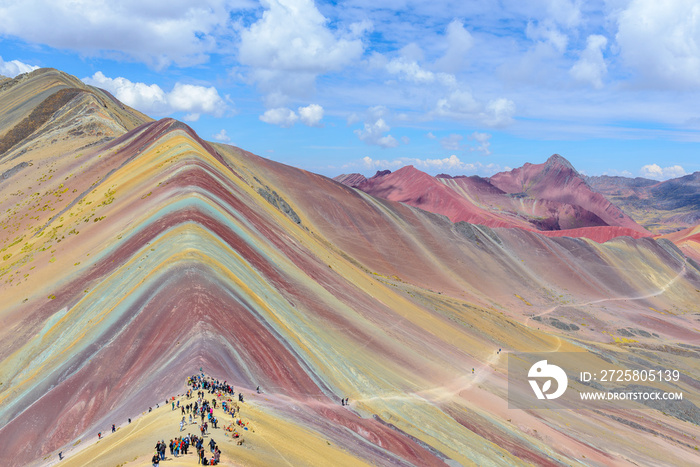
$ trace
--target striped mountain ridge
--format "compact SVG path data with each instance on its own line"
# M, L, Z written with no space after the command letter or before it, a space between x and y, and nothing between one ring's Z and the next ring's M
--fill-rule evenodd
M0 436L2 465L44 464L62 449L69 457L82 448L92 458L131 462L130 453L106 452L94 435L117 421L133 418L182 390L185 378L201 368L244 393L259 426L270 419L305 437L292 442L262 429L245 437L253 465L274 463L360 465L611 465L631 459L640 464L683 463L697 455L692 440L700 431L693 403L683 412L648 410L615 413L615 419L594 411L560 411L556 414L508 410L506 352L552 350L579 352L583 361L600 366L609 361L652 368L665 361L687 375L677 384L692 402L698 395L696 347L698 333L692 312L700 290L700 269L668 240L620 237L603 244L580 238L549 238L526 230L475 226L363 193L319 175L264 159L235 147L203 141L189 126L172 119L144 120L135 126L114 123L114 135L58 131L59 116L69 130L95 121L79 99L68 99L39 127L11 148L12 157L0 157L1 173L27 163L0 183L1 240L0 287ZM24 79L22 97L13 95L18 85L0 92L0 102L28 100L24 116L11 117L15 125L42 104L25 89L44 89L45 72ZM119 116L138 114L116 103ZM100 113L106 129L113 113ZM341 397L351 398L348 408L338 404ZM620 338L634 330L635 340Z

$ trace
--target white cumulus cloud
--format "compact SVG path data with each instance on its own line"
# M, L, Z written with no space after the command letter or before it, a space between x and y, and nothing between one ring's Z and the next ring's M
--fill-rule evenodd
M657 164L649 164L643 166L640 170L640 175L645 178L660 180L668 180L666 179L681 177L687 174L683 167L679 165L664 167L663 168Z
M561 29L551 21L543 21L545 22L537 23L529 22L526 29L526 36L540 45L548 45L555 51L560 54L565 52L568 44L568 36L559 30Z
M453 86L457 83L454 75L446 73L434 73L420 66L416 60L411 60L404 57L399 57L391 60L386 66L387 71L392 74L397 75L402 79L409 82L417 84L428 84L436 82L446 86Z
M231 139L228 135L226 130L225 129L221 129L218 133L212 135L215 140L225 143L230 143Z
M480 116L482 122L489 126L498 127L504 126L512 123L516 108L515 103L509 99L503 98L499 98L490 101L486 104L485 111Z
M311 104L305 107L299 107L298 110L299 116L301 120L305 125L312 126L320 126L320 122L324 115L324 111L323 107L317 104Z
M177 83L170 92L166 92L158 85L131 81L123 77L109 78L101 72L97 72L91 77L83 78L84 83L106 89L122 102L149 115L162 116L169 115L176 112L187 112L184 119L190 121L197 121L202 113L220 117L228 107L214 87L209 87Z
M280 126L286 128L293 126L300 117L295 112L288 108L284 107L270 109L258 118L263 122Z
M8 18L0 22L0 35L16 37L33 44L43 44L54 48L72 50L88 56L119 56L140 61L160 70L173 62L179 66L187 66L207 62L209 53L227 46L218 39L227 35L221 33L231 26L231 13L242 8L254 7L255 3L244 0L175 0L168 2L159 2L136 0L111 1L107 0L78 1L72 0L7 0L0 3L0 18Z
M365 49L360 38L369 26L368 24L354 24L348 32L332 31L328 26L328 21L319 11L312 0L262 0L262 4L266 9L261 19L242 31L238 56L240 63L252 68L252 77L258 84L263 92L271 96L273 102L282 102L286 96L306 96L314 86L316 76L326 72L339 70L359 59Z
M461 119L472 117L482 110L483 106L478 102L469 91L463 90L458 90L453 92L448 96L437 101L436 111L439 116Z
M221 116L226 106L215 87L207 87L196 85L176 83L172 91L167 94L167 100L169 104L174 110L188 112L188 115L184 118L191 121L197 121L201 113L217 116Z
M299 120L307 126L321 126L320 123L324 115L324 111L323 107L317 104L311 104L305 107L300 107L297 109L298 113L286 107L279 107L268 110L258 118L265 123L273 124L287 128L292 126Z
M607 66L603 56L603 51L607 45L607 40L604 36L598 35L590 35L587 39L587 46L582 52L579 59L571 68L569 72L573 78L579 81L588 83L598 90L603 87L603 78L607 72Z
M700 4L695 0L632 0L618 17L618 32L616 38L623 61L626 65L635 70L649 84L657 87L675 89L700 88Z
M443 117L456 120L468 120L493 127L501 127L512 123L516 108L515 103L509 99L503 98L492 99L485 104L476 100L470 92L466 90L456 90L444 98L438 100L435 110L432 113L433 116Z
M398 146L398 141L393 136L383 134L390 131L390 127L386 123L383 118L379 118L373 122L365 122L363 129L359 129L354 131L360 140L368 144L375 145L385 148L392 148Z
M409 81L420 84L425 84L433 82L435 79L435 75L431 72L420 67L416 61L410 61L403 58L395 58L388 63L386 67L389 73L399 75Z
M18 60L4 61L0 55L0 75L3 75L12 78L20 74L29 72L39 68L39 67L26 64Z
M474 40L470 33L464 27L463 23L455 18L448 26L446 33L446 50L443 56L437 60L436 65L440 70L451 73L455 73L466 67L467 61L467 55L474 44Z
M385 119L389 113L388 109L383 106L375 106L368 109L365 115L363 128L354 131L360 140L371 145L376 145L385 148L394 148L400 144L392 135L384 134L389 132L390 128Z

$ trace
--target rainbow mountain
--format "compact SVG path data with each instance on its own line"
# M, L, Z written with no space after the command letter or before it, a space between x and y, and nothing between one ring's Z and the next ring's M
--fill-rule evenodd
M693 465L699 462L700 404L700 267L669 239L619 237L601 244L584 238L550 238L531 231L449 221L447 217L368 194L319 175L264 159L236 147L204 141L187 125L171 119L154 120L118 102L112 95L56 70L42 69L0 82L0 324L0 462L4 465L45 465L60 452L85 449L99 462L107 454L94 436L185 390L184 379L201 368L244 393L259 426L229 465L583 465ZM515 410L508 407L508 353L573 351L593 363L611 362L637 368L673 367L684 375L675 385L687 395L682 410ZM133 453L126 449L108 454L120 464L132 461ZM135 431L131 441L149 435Z

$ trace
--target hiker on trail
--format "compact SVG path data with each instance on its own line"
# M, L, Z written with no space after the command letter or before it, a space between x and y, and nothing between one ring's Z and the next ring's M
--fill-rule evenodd
M180 426L180 431L183 431L184 423L184 416L182 421L181 419Z
M256 390L259 395L260 393L260 386L257 386Z
M174 446L173 439L171 439L169 444L170 454L172 457L174 453Z
M349 398L345 398L345 406L348 406L349 404Z
M160 462L160 459L157 453L155 453L152 458L152 463L153 467L158 467Z
M62 460L63 459L62 452L61 450L58 454L59 458L59 460Z
M131 418L128 418L128 422L130 425L131 421Z
M175 403L173 400L172 405L172 410L176 409L175 408Z
M192 414L190 414L189 417L189 424L192 424L193 420Z
M98 432L98 440L101 439L101 432Z
M344 407L345 403L345 399L343 398L341 398L341 405L343 405Z
M112 433L115 433L116 432L115 425L116 424L112 424Z
M164 441L165 440L161 440L159 451L160 456L161 460L163 460L165 459L165 455L166 445Z

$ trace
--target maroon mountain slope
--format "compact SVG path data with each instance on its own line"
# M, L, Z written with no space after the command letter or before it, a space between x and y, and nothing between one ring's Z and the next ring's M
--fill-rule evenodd
M393 173L385 169L368 179L359 174L344 174L334 179L339 182L359 189L375 197L400 202L428 211L445 215L454 223L462 221L493 227L516 227L539 232L552 236L586 237L601 243L619 236L643 237L651 235L604 197L590 188L570 163L560 156L554 155L544 164L527 164L522 168L498 174L491 178L441 175L433 177L410 166L405 167Z
M454 223L462 221L493 227L519 227L528 229L531 227L526 220L507 212L493 213L477 205L467 197L441 182L439 179L410 166L406 166L392 173L388 171L378 171L376 175L357 185L357 188L373 196L393 201L401 202L427 211L445 215Z
M624 227L648 236L649 232L609 201L601 194L592 190L582 177L567 160L556 154L548 159L544 164L526 164L522 167L508 172L503 172L496 174L489 179L491 183L505 192L511 194L518 194L529 198L553 201L579 207L593 214L603 221L603 225ZM585 224L578 227L586 227Z
M500 214L508 213L512 216L516 216L525 220L530 224L527 228L545 231L556 231L598 226L607 226L608 224L595 214L579 206L546 199L533 198L524 193L508 193L491 184L489 180L475 176L471 177L451 177L442 175L437 178L461 195L487 210Z

